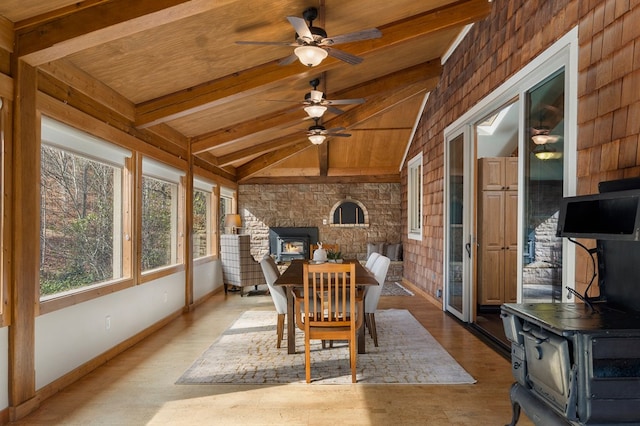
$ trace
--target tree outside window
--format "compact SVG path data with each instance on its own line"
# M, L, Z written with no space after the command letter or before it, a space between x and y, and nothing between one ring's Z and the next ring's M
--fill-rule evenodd
M120 220L120 211L115 214L114 191L120 191L122 170L66 151L48 146L43 144L41 151L41 194L40 259L40 288L41 298L120 278L122 274L120 263L114 261L114 253L121 251L115 220Z
M142 187L142 271L146 271L177 263L177 204L178 184L164 181L143 175Z

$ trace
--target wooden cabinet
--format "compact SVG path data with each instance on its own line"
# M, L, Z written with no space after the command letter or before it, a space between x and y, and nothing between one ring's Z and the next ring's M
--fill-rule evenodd
M478 300L480 305L498 305L517 301L517 205L518 201L517 182L517 175L518 161L517 157L497 157L479 159L479 171L480 181L479 186L478 225L479 229L478 236L479 249L478 268Z

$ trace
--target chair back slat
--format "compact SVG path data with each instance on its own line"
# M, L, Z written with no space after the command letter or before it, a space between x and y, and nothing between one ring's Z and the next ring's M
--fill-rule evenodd
M325 263L327 264L313 265L305 264L303 277L307 277L303 290L305 312L310 314L306 316L309 327L341 327L350 326L351 321L355 319L355 315L351 318L350 312L355 312L355 299L356 285L352 285L352 277L355 277L355 264L337 264Z

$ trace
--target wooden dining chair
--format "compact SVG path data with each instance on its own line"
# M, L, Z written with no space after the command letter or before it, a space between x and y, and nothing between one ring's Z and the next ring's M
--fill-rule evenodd
M296 318L299 328L304 329L305 345L305 362L306 382L311 383L311 359L310 340L330 341L335 340L347 340L349 345L350 363L353 384L356 380L357 331L363 322L363 298L354 281L356 274L355 264L351 263L343 264L333 264L329 263L314 265L304 263L303 268L303 285L301 290L296 290Z

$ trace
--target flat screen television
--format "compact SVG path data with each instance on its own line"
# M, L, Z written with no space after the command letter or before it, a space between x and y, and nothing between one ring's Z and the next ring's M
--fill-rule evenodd
M571 197L565 197L561 202L557 233L558 237L588 238L604 240L615 240L640 241L640 190L628 190L602 193L591 195Z

